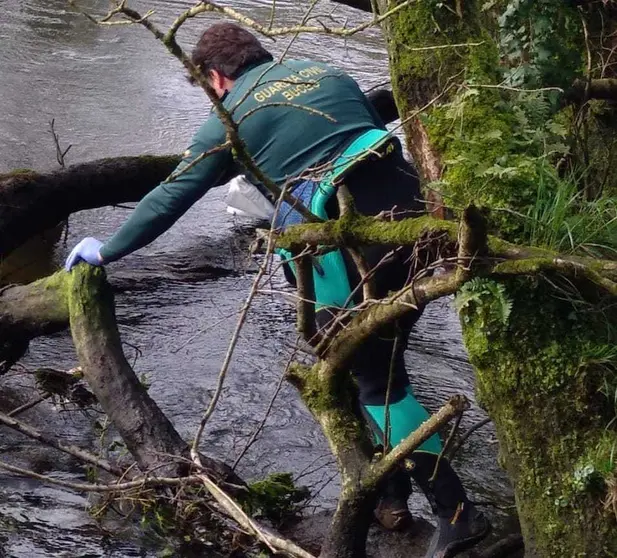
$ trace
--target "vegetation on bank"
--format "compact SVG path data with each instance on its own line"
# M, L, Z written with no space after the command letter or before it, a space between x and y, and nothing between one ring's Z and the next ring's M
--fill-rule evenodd
M617 178L614 167L617 114L613 99L593 99L596 82L616 75L607 37L617 28L613 3L536 0L457 2L427 1L411 5L390 23L388 33L394 85L404 118L439 97L437 102L407 123L408 137L418 136L417 127L423 127L443 172L426 186L437 190L455 214L472 202L481 208L488 220L490 232L502 238L568 254L617 258ZM456 296L467 348L476 372L478 396L497 426L503 463L515 485L519 512L528 550L540 556L610 556L617 554L617 525L615 512L617 355L617 314L614 310L615 301L582 277L565 279L561 274L541 271L533 278L472 279ZM425 52L407 48L428 44L467 45Z

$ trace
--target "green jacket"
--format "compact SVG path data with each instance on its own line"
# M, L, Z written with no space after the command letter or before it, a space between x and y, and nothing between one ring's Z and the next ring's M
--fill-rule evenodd
M354 80L341 71L320 62L288 60L281 64L269 62L249 68L237 79L232 89L222 100L239 125L239 133L257 164L267 176L280 186L308 171L318 175L318 166L331 161L353 138L370 129L385 129L381 120ZM243 170L236 165L230 149L209 155L173 181L162 183L142 199L126 222L102 247L100 252L105 262L114 261L148 244L168 229L199 199L211 188L225 183ZM213 112L199 129L175 172L179 171L201 154L223 144L226 138L225 128Z

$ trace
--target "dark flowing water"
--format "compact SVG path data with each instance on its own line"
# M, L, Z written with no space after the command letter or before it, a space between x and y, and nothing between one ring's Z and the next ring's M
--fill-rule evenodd
M48 124L53 117L62 143L74 145L68 155L68 163L126 154L181 152L209 110L203 93L189 86L179 65L142 27L97 28L70 10L64 0L0 0L0 172L16 168L52 169L57 163ZM150 393L182 434L190 438L211 395L239 311L253 279L254 268L246 267L245 225L226 214L223 188L208 193L176 226L151 245L107 269L117 292L118 320L128 356L136 354L135 369L151 383ZM94 557L157 556L158 549L115 524L103 532L87 512L87 499L59 488L49 488L31 480L2 474L0 493L0 556L33 558L49 556ZM208 452L232 462L263 415L288 357L293 333L294 310L282 297L270 294L258 297L240 340L221 402L208 427L203 444ZM320 431L292 388L284 386L262 435L240 464L239 472L250 478L288 469L319 490L313 502L319 508L333 506L339 489L328 449ZM473 400L473 375L462 344L458 320L448 300L430 305L412 336L407 356L412 382L419 399L433 411L452 394L463 393ZM343 67L367 89L387 80L387 58L380 34L372 30L347 41L321 36L300 37L291 47L290 56L317 59ZM506 505L510 503L510 488L497 466L493 429L489 426L471 438L456 464L473 497ZM0 448L5 459L44 471L55 468L63 479L84 479L82 470L66 458L35 449L32 443L0 430ZM62 411L60 406L44 405L24 416L40 428L83 446L93 441L92 417ZM58 245L54 260L60 265L69 248L86 234L105 239L126 217L127 209L86 211L71 217L67 245ZM68 369L76 363L70 338L64 334L34 342L25 364ZM131 2L137 10L156 9L155 21L167 25L189 2L156 0ZM298 22L310 3L277 1L277 24ZM267 22L270 14L270 2L234 0L233 6ZM193 22L180 37L189 49L207 18ZM484 417L476 405L464 420L463 428ZM424 499L416 494L411 501L417 513L428 513ZM337 14L359 23L364 16L338 7ZM272 278L272 290L288 290L280 273ZM102 13L108 2L87 0L83 4ZM289 39L265 43L276 53L282 52ZM7 381L13 389L29 382L22 374ZM499 524L506 514L488 508ZM322 13L333 8L326 2Z

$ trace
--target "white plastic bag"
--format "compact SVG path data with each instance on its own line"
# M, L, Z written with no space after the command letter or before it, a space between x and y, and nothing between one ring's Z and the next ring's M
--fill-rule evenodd
M270 221L274 214L274 206L261 192L242 175L232 179L229 183L229 190L226 198L227 208L227 212L236 215L254 217Z

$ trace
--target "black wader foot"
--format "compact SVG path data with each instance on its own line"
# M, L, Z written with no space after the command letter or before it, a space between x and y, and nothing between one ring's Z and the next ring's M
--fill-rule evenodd
M388 479L379 497L374 513L377 520L385 529L395 531L405 530L412 525L413 519L408 509L407 502L412 491L411 483L408 473L402 469L397 469Z
M472 547L481 541L490 533L491 527L490 523L483 513L479 511L471 504L460 504L452 518L438 517L438 526L424 558L450 558ZM463 506L467 507L467 510L463 510Z
M389 496L382 496L379 500L374 512L375 517L382 527L388 530L395 531L400 531L408 529L413 524L413 519L411 514L408 509L406 499Z

